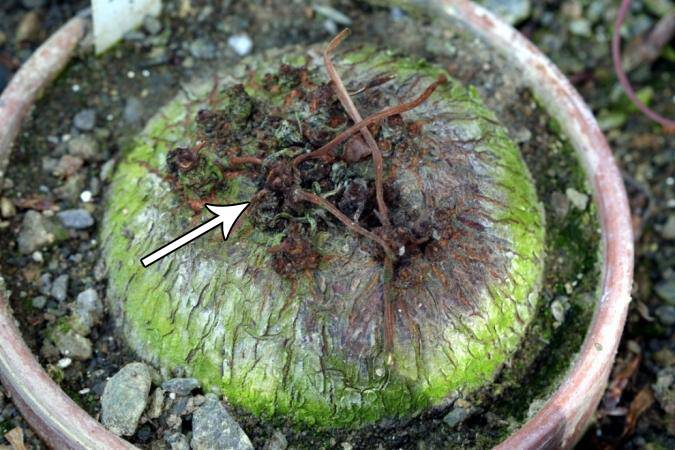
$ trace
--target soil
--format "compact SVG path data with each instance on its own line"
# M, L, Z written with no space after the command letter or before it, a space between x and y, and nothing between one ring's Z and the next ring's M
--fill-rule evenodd
M48 333L69 313L69 302L85 288L94 287L104 296L106 283L98 266L99 252L95 228L70 232L70 238L38 254L19 255L15 242L26 209L53 210L83 207L100 220L102 195L107 179L100 173L159 106L176 93L187 80L240 59L222 36L244 32L253 39L255 52L276 46L326 42L335 31L309 3L277 8L250 3L168 1L161 19L163 31L131 33L123 43L96 59L86 47L40 101L16 145L11 165L15 168L1 195L14 201L19 213L5 219L0 244L4 249L1 271L13 293L11 302L27 341L49 372L74 399L96 417L105 380L133 358L104 320L89 336L94 345L94 357L61 368L62 356L49 345ZM517 74L508 73L479 43L464 39L461 33L444 30L427 17L410 17L400 11L338 1L334 7L353 19L354 45L361 39L376 44L386 44L445 66L453 76L476 88L510 130L537 180L539 195L546 207L549 247L568 255L582 255L571 264L557 260L558 253L549 253L542 312L532 331L547 342L532 342L514 361L523 361L502 373L503 394L493 408L482 408L479 394L469 407L469 417L456 427L446 419L457 407L431 413L405 424L396 423L355 433L341 432L316 435L286 427L281 430L290 443L301 447L414 448L462 447L487 448L528 415L531 400L543 398L576 350L589 319L589 306L596 283L596 255L597 231L591 208L582 211L571 204L565 190L586 191L584 180L564 139L527 91L518 87ZM663 410L674 407L653 394L658 376L673 363L674 325L656 313L666 304L655 288L675 279L673 237L664 230L668 220L674 220L673 185L675 149L671 140L657 127L628 106L616 87L602 34L606 36L612 8L593 20L575 10L575 5L588 14L604 2L543 2L536 3L529 18L520 27L567 73L600 118L625 174L638 235L635 297L621 347L612 386L598 412L598 419L579 446L584 447L636 447L669 448L675 445L675 432ZM18 24L30 10L11 0L0 12L0 23L8 41L0 46L0 86L44 37L86 2L51 3L37 7L43 25L33 38L18 44L12 39ZM83 133L73 125L73 117L85 108L97 111L93 134L105 156L102 161L88 161L76 172L75 195L64 189L65 179L53 176L51 168L65 153L68 139ZM635 72L639 82L653 87L652 106L673 117L673 61L663 58ZM67 302L49 298L42 309L32 300L41 295L38 280L47 272L54 278L68 273ZM0 389L0 436L16 426L26 429L28 446L43 448ZM235 415L256 446L264 446L276 428L238 410ZM157 446L167 428L149 423L144 423L130 440L143 448ZM588 19L596 33L592 39L570 32L570 21ZM639 20L655 22L655 14L639 4ZM82 202L81 191L91 192L94 201ZM407 32L416 19L419 32ZM631 27L630 37L643 30ZM182 431L190 431L187 419Z

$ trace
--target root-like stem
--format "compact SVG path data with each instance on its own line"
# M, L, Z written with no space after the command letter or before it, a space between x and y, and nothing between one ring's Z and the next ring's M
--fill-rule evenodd
M427 87L421 95L411 101L387 108L366 118L360 122L353 125L349 128L338 135L329 142L318 149L311 152L300 155L294 158L293 165L296 167L303 162L310 159L320 159L329 160L334 158L334 152L335 148L356 133L370 125L378 122L388 117L408 111L415 108L428 99L438 86L447 82L446 77L440 76L437 80Z
M311 203L328 211L348 228L353 232L361 235L373 241L381 246L387 257L387 259L396 260L395 254L385 240L376 234L362 227L340 211L337 207L327 200L313 193L297 188L293 190L293 196L295 199Z
M333 64L329 54L350 34L350 29L345 29L330 41L323 54L324 64L339 100L346 112L355 123L361 122L362 118L351 98ZM362 128L360 132L369 148L373 159L375 171L375 178L376 200L379 213L382 223L386 227L391 227L387 206L384 200L383 187L383 159L382 154L372 134L367 128Z

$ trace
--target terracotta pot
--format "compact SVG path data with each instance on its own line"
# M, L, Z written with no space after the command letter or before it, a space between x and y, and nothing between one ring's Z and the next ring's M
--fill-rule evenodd
M628 204L621 176L605 139L589 109L567 79L537 48L517 31L482 8L467 0L435 0L426 5L465 24L507 58L523 75L525 82L541 101L548 113L559 122L581 160L594 194L602 230L603 265L600 294L592 321L577 359L561 384L538 413L504 441L498 448L548 449L571 447L580 437L592 416L604 391L620 339L629 306L633 264L633 239ZM26 346L16 325L7 301L0 291L0 379L11 394L15 403L28 422L47 444L57 449L88 449L92 448L129 449L135 447L109 432L70 399L49 377ZM67 23L39 48L14 77L0 98L0 181L4 175L12 143L19 131L21 122L39 93L66 64L89 25L89 19L79 15Z

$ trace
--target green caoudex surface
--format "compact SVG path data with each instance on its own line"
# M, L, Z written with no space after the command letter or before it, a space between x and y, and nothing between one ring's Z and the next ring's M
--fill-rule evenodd
M412 140L401 139L401 125L384 120L376 138L394 143L385 153L385 191L397 193L389 203L393 223L404 227L423 216L439 227L441 212L445 212L443 226L431 234L442 252L432 261L420 255L405 262L416 281L404 282L400 266L394 274L394 342L391 354L384 350L382 264L365 238L353 234L333 218L314 207L302 223L321 258L318 268L289 277L275 272L268 249L282 241L287 232L283 226L268 230L246 217L225 243L218 231L205 236L144 269L139 259L212 216L206 211L197 217L187 203L195 192L180 192L167 178L167 153L176 147L193 147L199 136L195 116L201 108L237 110L228 88L240 82L263 114L275 114L288 119L284 124L325 127L328 115L308 107L309 101L287 102L294 86L280 82L273 92L265 87L265 74L277 72L282 62L294 67L306 65L310 80L319 85L328 81L316 48L309 52L293 49L255 56L221 74L216 89L212 77L192 84L157 113L119 162L107 196L107 208L101 234L109 277L108 297L111 311L131 348L142 358L167 370L181 366L205 387L222 393L228 401L258 415L315 427L353 427L392 418L406 418L488 386L517 348L536 310L542 274L545 226L533 182L515 144L475 92L450 78L442 69L422 61L367 47L335 56L336 68L352 91L384 73L396 78L353 97L363 116L414 97L441 73L449 78L423 105L402 114L404 126L422 122L421 134ZM217 170L202 175L216 187L212 202L222 204L248 202L260 188L260 177L245 175L224 178ZM334 164L330 172L373 181L372 159L368 158L349 166ZM254 130L248 130L251 139L241 143L241 152L265 156L256 146ZM266 154L285 153L282 136ZM336 201L342 193L330 194L310 186L316 193ZM295 152L314 149L306 142L295 146ZM334 136L350 124L337 125Z

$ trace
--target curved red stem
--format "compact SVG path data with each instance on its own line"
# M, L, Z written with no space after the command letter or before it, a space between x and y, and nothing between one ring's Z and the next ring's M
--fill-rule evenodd
M620 84L623 88L631 101L643 113L652 120L662 125L667 131L671 132L675 131L675 121L665 117L652 110L639 99L626 74L623 68L622 62L621 43L621 37L620 32L631 5L631 0L623 0L618 10L612 37L612 54L614 69Z

